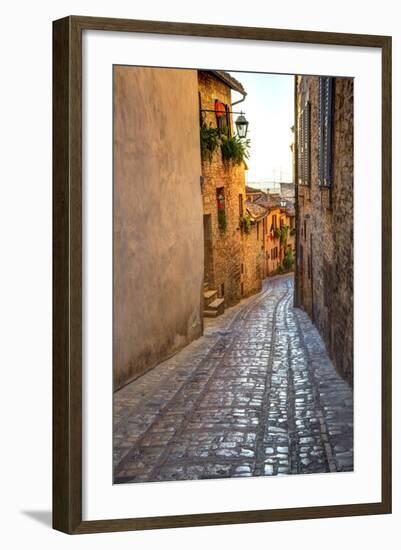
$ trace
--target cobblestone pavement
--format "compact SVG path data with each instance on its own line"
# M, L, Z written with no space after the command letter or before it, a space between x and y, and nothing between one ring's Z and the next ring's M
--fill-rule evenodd
M115 393L114 402L114 482L133 482L347 471L353 470L353 400L352 389L333 368L317 330L303 311L293 307L293 276L282 276L267 281L261 293L228 310L223 316L207 320L204 336L192 343L173 357Z

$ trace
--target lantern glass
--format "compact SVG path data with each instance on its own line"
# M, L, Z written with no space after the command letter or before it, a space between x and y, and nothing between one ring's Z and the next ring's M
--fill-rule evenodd
M244 115L241 113L238 117L235 122L238 136L242 139L246 137L248 129L249 124Z

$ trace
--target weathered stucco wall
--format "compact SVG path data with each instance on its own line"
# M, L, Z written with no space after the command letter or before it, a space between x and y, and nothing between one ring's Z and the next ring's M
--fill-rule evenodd
M127 67L115 67L114 72L114 341L114 387L118 388L170 356L202 333L201 298L203 275L203 224L200 182L201 168L200 157L197 71Z

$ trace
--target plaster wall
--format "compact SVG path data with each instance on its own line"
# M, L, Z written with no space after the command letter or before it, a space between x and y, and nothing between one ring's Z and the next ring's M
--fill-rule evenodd
M114 349L114 389L118 388L161 362L202 334L201 297L203 278L203 223L200 181L201 169L199 135L198 90L197 71L118 66L114 68L114 225L113 229L114 319L113 341Z

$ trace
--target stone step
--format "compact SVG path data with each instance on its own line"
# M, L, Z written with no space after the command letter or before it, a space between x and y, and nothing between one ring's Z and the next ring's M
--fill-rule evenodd
M217 296L217 290L208 290L203 293L204 299L204 303L205 309L211 302L215 301L214 300Z
M208 304L208 309L211 310L216 310L220 316L224 311L224 298L218 298Z
M204 318L205 317L216 317L218 316L218 312L217 310L213 310L207 309L203 311Z

